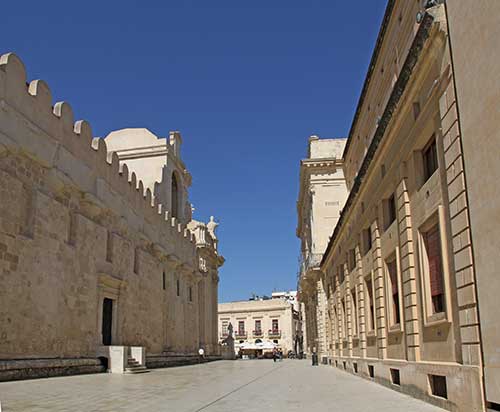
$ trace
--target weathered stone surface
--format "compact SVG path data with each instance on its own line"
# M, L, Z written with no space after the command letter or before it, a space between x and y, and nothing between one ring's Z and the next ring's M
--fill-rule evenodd
M108 150L104 139L93 138L90 126L84 120L74 123L72 111L67 103L52 104L49 89L43 81L33 81L27 86L24 65L14 53L0 56L0 244L0 360L6 365L17 365L13 368L0 368L2 379L102 371L103 367L96 359L102 345L144 346L147 354L161 356L172 350L183 356L195 353L201 345L208 355L218 355L217 318L218 267L225 261L218 253L213 221L207 224L192 220L187 191L192 179L180 157L181 138L179 132L172 132L168 141L157 137L145 129L126 129L112 133L106 140L113 150ZM86 363L82 359L94 359Z

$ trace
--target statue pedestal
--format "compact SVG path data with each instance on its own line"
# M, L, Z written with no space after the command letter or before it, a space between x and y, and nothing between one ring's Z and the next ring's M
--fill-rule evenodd
M236 358L235 350L234 345L234 339L232 336L228 336L223 342L221 346L221 354L223 359L226 360L235 360Z

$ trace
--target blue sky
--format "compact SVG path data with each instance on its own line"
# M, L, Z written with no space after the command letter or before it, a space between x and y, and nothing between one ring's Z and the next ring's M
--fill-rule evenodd
M183 157L194 178L189 198L195 207L195 218L206 221L212 213L219 221L220 250L227 262L220 272L219 301L246 299L251 293L270 294L273 289L295 289L299 243L295 235L299 161L305 156L308 136L337 137L348 133L384 11L386 0L347 1L343 0L258 0L250 1L228 0L102 1L68 2L54 1L5 2L2 6L2 32L0 36L0 53L15 51L26 64L29 79L41 78L48 82L55 101L66 100L72 105L76 118L89 120L96 136L104 136L112 130L127 127L146 127L159 135L167 135L169 130L180 130L184 138Z

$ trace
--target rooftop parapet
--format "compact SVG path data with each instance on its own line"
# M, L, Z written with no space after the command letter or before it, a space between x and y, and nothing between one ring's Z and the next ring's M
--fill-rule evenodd
M320 139L320 137L315 135L309 136L308 159L325 159L329 158L338 159L342 159L342 156L347 140L346 138L340 138Z

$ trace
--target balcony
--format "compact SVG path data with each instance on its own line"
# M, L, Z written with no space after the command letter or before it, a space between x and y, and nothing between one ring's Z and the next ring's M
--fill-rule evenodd
M262 337L263 335L263 331L261 330L254 330L253 332L253 336L256 337Z
M298 275L298 279L299 283L303 280L315 282L319 280L319 273L322 257L323 259L323 254L319 253L309 253L302 256L302 258Z
M314 269L319 269L323 255L322 253L312 253L308 254L304 261L304 267L305 271L308 271Z
M268 333L269 338L280 338L281 336L281 331L276 329L271 329L273 330L269 330Z
M247 337L247 332L243 331L236 331L235 334L235 338L238 339L246 339Z

